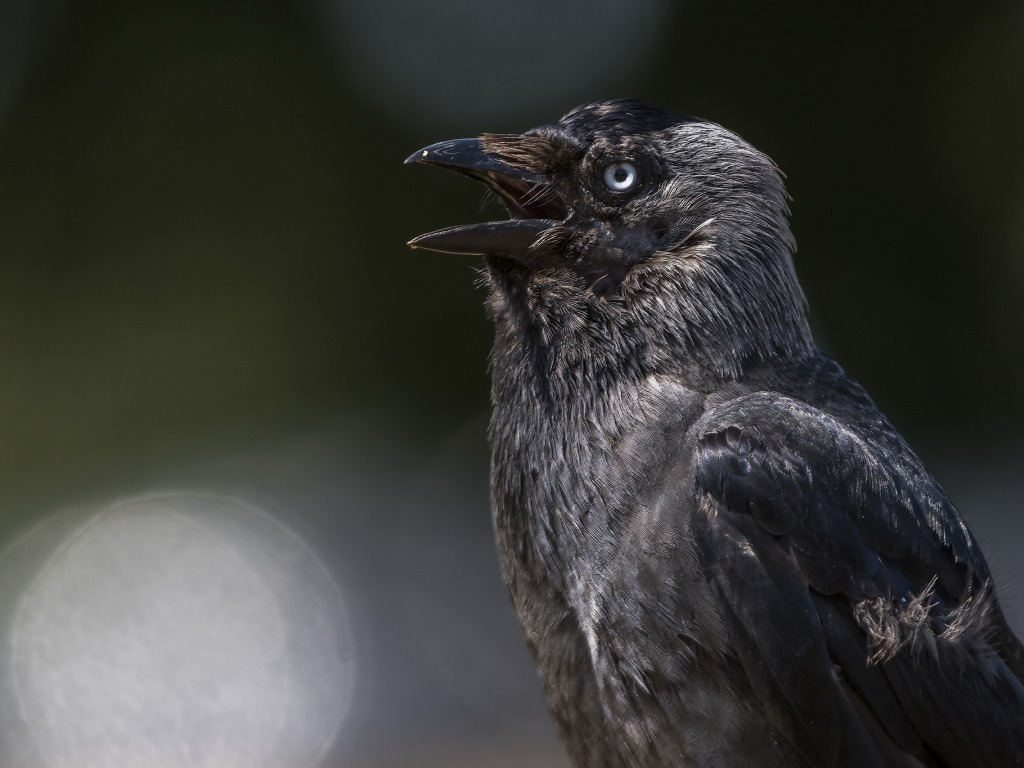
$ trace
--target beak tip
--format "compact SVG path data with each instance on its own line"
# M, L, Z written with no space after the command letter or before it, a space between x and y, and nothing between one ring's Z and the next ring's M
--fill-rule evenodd
M430 145L418 150L404 160L405 164L420 163L437 166L465 173L469 170L485 167L495 162L494 158L490 157L483 150L478 138L449 140L440 142Z
M408 164L423 161L427 157L429 153L428 149L422 149L415 152L404 160L404 164Z

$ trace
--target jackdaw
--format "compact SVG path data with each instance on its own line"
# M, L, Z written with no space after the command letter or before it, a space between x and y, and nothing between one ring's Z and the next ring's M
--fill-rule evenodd
M971 532L945 493L861 387L813 342L792 261L795 248L781 174L769 158L721 126L628 99L579 106L560 120L517 135L492 134L430 145L407 160L452 169L482 182L504 202L511 219L440 230L411 240L413 247L484 257L488 312L497 330L492 354L491 493L498 549L509 594L563 740L577 768L898 766L902 768L974 768L1024 765L1024 648L1008 627L994 593L992 574Z

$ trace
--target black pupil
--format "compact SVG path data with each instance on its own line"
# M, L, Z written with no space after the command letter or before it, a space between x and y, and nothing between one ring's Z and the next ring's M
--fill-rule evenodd
M614 175L615 181L621 183L626 181L629 176L629 172L625 169L620 167L615 170Z

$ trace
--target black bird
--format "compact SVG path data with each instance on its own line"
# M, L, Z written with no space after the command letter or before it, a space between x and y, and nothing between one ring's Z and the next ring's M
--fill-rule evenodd
M560 731L577 768L681 766L975 768L1024 765L1024 649L1007 625L994 593L992 575L972 534L942 489L860 386L813 344L793 264L786 191L774 163L736 135L713 123L628 99L579 106L557 122L516 135L495 134L434 144L408 159L461 172L482 182L506 203L510 220L449 228L413 239L413 247L483 256L496 337L492 353L492 506L504 578Z

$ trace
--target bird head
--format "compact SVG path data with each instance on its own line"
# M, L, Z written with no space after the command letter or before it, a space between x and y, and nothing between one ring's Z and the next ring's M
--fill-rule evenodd
M481 181L503 201L510 219L441 229L412 239L411 247L484 256L493 292L526 297L526 312L551 305L536 294L538 286L587 305L587 317L605 316L610 324L627 323L650 355L663 359L694 358L726 379L741 375L746 359L806 353L811 344L802 294L791 263L795 245L787 221L787 195L774 162L733 133L711 122L662 109L635 100L617 99L580 106L556 122L518 134L484 134L478 138L440 142L416 152L406 160L451 169Z

